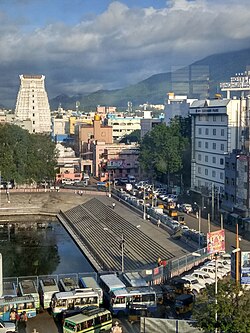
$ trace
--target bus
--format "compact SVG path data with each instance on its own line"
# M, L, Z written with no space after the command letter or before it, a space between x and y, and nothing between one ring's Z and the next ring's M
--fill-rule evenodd
M40 308L40 300L38 291L36 283L32 280L30 280L26 279L28 280L23 280L19 282L19 291L21 296L25 296L30 295L34 298L35 302L36 309L39 310Z
M105 275L100 275L100 285L103 290L105 299L105 306L108 307L110 302L110 295L112 291L118 290L126 287L126 285L120 280L116 274L107 274Z
M0 318L4 321L9 321L10 319L10 313L13 308L19 315L24 311L26 311L28 318L31 318L36 316L36 312L35 301L33 297L31 296L22 296L18 297L8 297L0 298Z
M71 291L76 289L80 289L78 288L80 287L76 279L72 277L65 277L59 280L59 282L60 287L61 291L67 292L65 291Z
M16 286L14 282L3 282L3 297L17 297L17 290Z
M131 288L127 287L127 288L116 290L111 292L110 309L111 313L118 316L123 316L128 314L131 306L137 306L146 305L148 312L155 312L157 309L157 296L155 291L151 287Z
M69 317L65 319L63 327L63 333L71 333L73 332L82 333L86 332L91 333L97 333L106 331L110 331L112 327L112 317L110 311L103 308L99 308L97 309L83 310L83 312L74 316Z
M72 291L64 292L59 292L54 294L51 301L51 310L54 317L56 317L66 310L71 309L84 307L88 305L93 305L99 307L99 293L91 288L84 288L82 289L76 289Z
M92 288L94 290L98 291L99 296L99 300L100 304L103 304L103 291L101 287L99 285L96 280L93 276L84 276L79 279L79 284L81 288Z
M50 308L51 300L54 293L59 292L59 289L56 280L53 278L42 278L39 282L39 291L41 304L44 309Z
M129 287L147 287L148 285L147 283L141 276L138 272L127 272L129 273L124 273L123 276L124 280L125 280Z

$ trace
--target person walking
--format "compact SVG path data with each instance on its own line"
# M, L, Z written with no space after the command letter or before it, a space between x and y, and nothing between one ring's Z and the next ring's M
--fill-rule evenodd
M158 219L157 224L158 227L160 227L161 223L160 219Z
M9 320L14 323L16 324L17 316L17 314L14 308L12 308L10 313L10 317Z
M20 317L17 323L17 327L18 333L27 333L26 329L27 323L27 316L25 310L20 316Z
M114 210L115 208L115 203L113 201L112 206Z

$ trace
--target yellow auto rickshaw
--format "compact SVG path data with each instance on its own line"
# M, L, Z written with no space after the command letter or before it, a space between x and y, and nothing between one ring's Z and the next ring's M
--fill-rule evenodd
M194 298L193 294L183 294L181 295L176 297L175 304L175 311L178 315L187 313L188 312L192 311L193 307Z

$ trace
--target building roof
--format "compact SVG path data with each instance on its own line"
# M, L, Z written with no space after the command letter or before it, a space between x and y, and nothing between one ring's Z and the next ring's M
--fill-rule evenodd
M193 102L190 106L190 108L195 108L212 107L226 107L230 100L228 99L213 99L211 100L197 100Z

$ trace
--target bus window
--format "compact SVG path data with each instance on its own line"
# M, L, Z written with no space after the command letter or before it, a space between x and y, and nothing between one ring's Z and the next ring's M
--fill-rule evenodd
M94 320L92 319L90 320L88 320L87 323L87 327L89 328L93 326L94 324Z
M132 298L132 302L137 302L137 303L141 302L141 295L133 295Z
M61 307L65 307L66 305L66 300L62 300L64 299L60 300L60 298L57 302L57 306Z
M115 300L115 302L113 303L118 304L124 304L126 299L124 298L126 297L116 297Z
M27 303L26 305L26 309L31 309L35 307L35 304L33 303Z
M145 302L154 302L155 300L155 295L153 294L144 294L146 295L142 295L142 301Z
M21 303L17 305L18 310L24 310L25 304L23 303Z
M77 298L76 300L75 298L75 306L81 305L82 303L81 302L81 298Z

